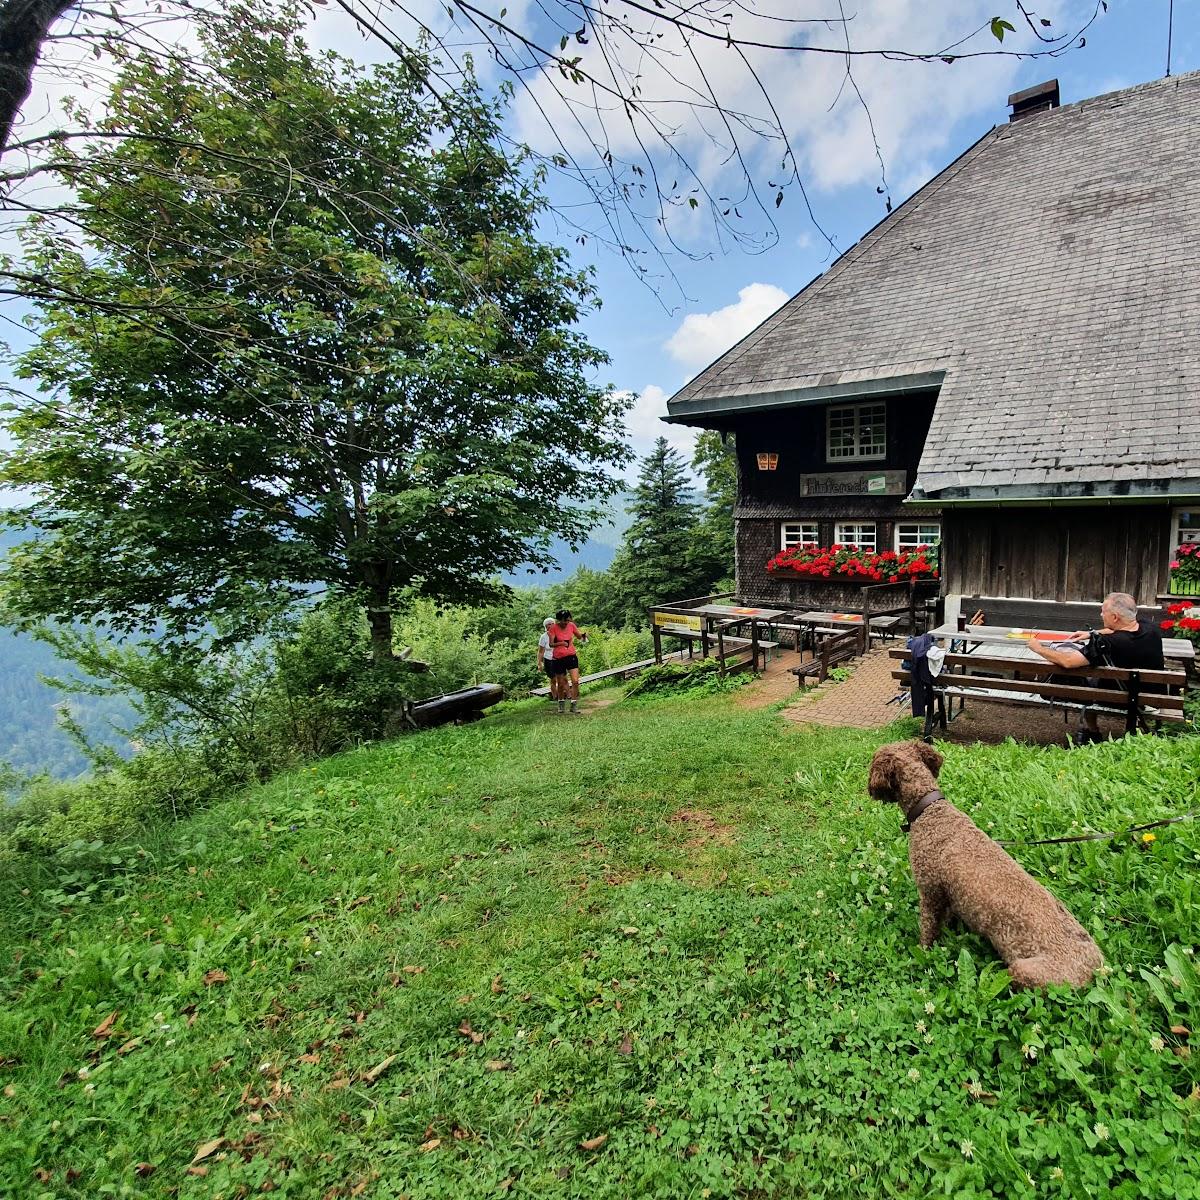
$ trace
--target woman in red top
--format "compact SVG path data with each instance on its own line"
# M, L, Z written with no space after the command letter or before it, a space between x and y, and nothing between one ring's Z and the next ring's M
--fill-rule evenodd
M573 715L582 715L578 709L579 687L579 665L575 642L586 643L587 635L573 622L571 611L563 609L555 614L555 624L547 628L556 669L565 675L567 692L570 699L570 710ZM563 693L560 692L559 705L562 712Z

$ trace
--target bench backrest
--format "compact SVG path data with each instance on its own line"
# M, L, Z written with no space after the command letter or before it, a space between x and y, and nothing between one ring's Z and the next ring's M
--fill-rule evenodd
M1029 598L994 597L977 595L951 595L946 598L945 622L953 623L961 613L969 619L976 611L983 610L986 625L1070 630L1100 627L1100 602L1091 603L1046 601ZM1139 618L1157 622L1163 619L1161 606L1138 606Z

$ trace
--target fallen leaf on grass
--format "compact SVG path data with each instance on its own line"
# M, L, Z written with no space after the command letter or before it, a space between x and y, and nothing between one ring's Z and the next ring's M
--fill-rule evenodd
M112 1029L119 1015L119 1010L113 1010L92 1032L92 1036L97 1039L106 1039L112 1035Z
M1189 1036L1191 1031L1187 1026L1180 1024L1170 1026L1170 1032L1175 1035L1185 1037Z
M426 969L422 966L412 965L406 965L402 967L403 973L413 975L424 973Z
M205 987L209 987L228 982L229 976L222 969L212 969L205 974L202 981Z
M136 1174L140 1177L146 1178L153 1174L157 1168L154 1164L147 1162L141 1162L136 1165L134 1169Z
M326 1091L340 1090L349 1087L350 1081L347 1076L342 1075L336 1077L327 1084L324 1089Z
M492 980L490 985L492 993L498 995L503 993L505 989L504 988L501 975L496 975Z
M6 1098L13 1098L16 1094L16 1088L10 1084L5 1086L3 1093Z
M489 1071L502 1071L511 1069L512 1063L507 1060L492 1059L487 1061L486 1066Z
M141 1044L141 1037L134 1037L123 1043L117 1050L118 1056L123 1056L135 1049Z
M631 936L639 933L639 927L627 926L620 929L623 934Z
M208 1175L208 1168L204 1166L188 1166L186 1173L189 1175L202 1177Z
M631 1055L633 1051L633 1045L631 1035L626 1033L621 1042L618 1048L618 1052L622 1055Z
M482 1043L485 1039L485 1035L473 1030L468 1020L464 1019L458 1028L458 1032L464 1036L470 1039L472 1043L477 1045Z
M373 900L373 894L360 896L349 903L346 907L345 911L349 912L370 902Z
M426 1153L436 1150L441 1144L441 1138L434 1137L423 1143L419 1147L419 1152Z
M461 1005L470 1003L475 998L473 994L466 994L458 997L456 1002Z
M604 1145L608 1138L608 1134L601 1134L592 1138L583 1140L579 1143L579 1147L586 1151L593 1151L598 1149Z
M506 1192L510 1190L515 1182L515 1177L508 1177L497 1184L497 1190L501 1192Z
M297 1062L311 1064L318 1064L321 1059L320 1053L307 1053L298 1057Z
M223 1137L218 1137L202 1144L198 1147L191 1162L194 1165L209 1157L223 1146L224 1146L227 1140Z
M362 1082L371 1083L375 1082L392 1064L398 1056L393 1054L383 1060L373 1068L360 1077Z

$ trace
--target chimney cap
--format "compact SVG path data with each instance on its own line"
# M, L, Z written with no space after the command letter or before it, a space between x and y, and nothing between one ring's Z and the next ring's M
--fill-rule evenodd
M1008 103L1012 108L1010 121L1035 113L1058 107L1060 103L1060 94L1059 81L1055 78L1009 95Z

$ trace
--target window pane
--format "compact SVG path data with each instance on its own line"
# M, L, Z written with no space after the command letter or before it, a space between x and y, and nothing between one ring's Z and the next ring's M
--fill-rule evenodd
M1191 542L1200 542L1200 508L1190 510L1181 510L1176 513L1177 525L1177 540L1176 545Z
M886 405L882 403L831 407L827 412L827 456L828 460L875 458L886 457Z
M899 523L896 527L896 551L915 548L922 545L932 545L940 541L940 523Z
M783 523L781 527L781 549L786 549L799 545L811 544L816 545L819 541L819 533L817 523Z
M836 527L836 541L843 545L855 546L860 549L874 552L876 548L876 527L874 523L838 523Z

